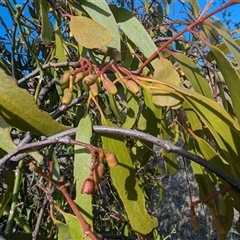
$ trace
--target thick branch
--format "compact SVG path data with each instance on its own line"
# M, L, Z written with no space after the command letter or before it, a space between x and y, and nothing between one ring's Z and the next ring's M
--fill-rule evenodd
M163 148L165 151L174 153L187 158L204 167L215 174L229 184L235 191L240 192L240 181L235 179L234 178L215 166L204 159L193 154L185 150L180 147L173 145L171 142L164 140L158 138L142 132L135 130L125 129L117 127L97 126L93 126L93 130L98 133L105 134L112 134L123 135L140 139L151 142ZM0 161L0 168L4 164L10 159L14 156L22 152L32 148L39 149L51 144L55 144L61 142L68 141L68 139L60 139L68 136L72 136L76 134L77 128L73 128L73 129L65 131L61 133L52 136L42 141L31 143L21 146L12 152L4 156Z
M133 137L147 141L151 142L163 148L165 151L174 153L182 156L187 158L204 167L210 171L214 173L219 177L228 183L235 191L240 192L240 181L235 179L220 169L215 166L204 159L193 154L181 148L174 145L170 142L166 141L150 135L139 131L126 129L115 127L98 126L94 126L93 128L95 132L102 133L106 133L122 135Z

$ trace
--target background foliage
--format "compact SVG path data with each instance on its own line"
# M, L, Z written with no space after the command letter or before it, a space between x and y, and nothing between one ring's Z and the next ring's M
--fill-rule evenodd
M84 237L115 239L162 239L161 232L156 230L161 221L150 210L161 206L164 190L159 179L164 171L172 177L179 169L177 154L182 156L186 170L192 167L199 189L199 200L192 199L189 185L190 207L190 220L194 230L199 231L199 219L195 210L196 205L203 204L207 206L219 239L224 239L233 225L234 212L238 219L234 227L240 233L239 203L240 183L239 145L240 137L240 109L239 105L240 73L239 23L232 24L228 7L239 3L238 0L223 1L222 6L209 13L210 3L201 11L197 1L193 0L180 3L185 12L185 19L169 19L169 8L175 2L167 1L144 1L136 5L135 1L100 1L88 0L74 1L28 0L21 4L8 0L0 2L1 8L9 12L13 25L11 30L6 20L0 16L0 21L5 33L1 38L0 80L0 129L1 133L0 148L1 199L0 212L2 234L9 239L80 239ZM164 161L164 166L155 162L154 144L161 146L160 153ZM222 11L225 24L213 18L214 14Z

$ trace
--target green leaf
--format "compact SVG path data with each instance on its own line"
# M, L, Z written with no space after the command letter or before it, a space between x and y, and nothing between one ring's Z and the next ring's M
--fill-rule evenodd
M218 29L218 30L222 36L226 44L230 51L233 55L235 60L238 65L239 69L240 67L240 48L236 41L233 38L230 31L226 27L222 22L218 21L213 22L213 23Z
M139 119L137 123L137 129L144 132L154 136L157 136L159 133L159 129L158 124L160 121L161 116L161 112L160 110L156 108L152 101L152 96L144 89L143 88L143 92L145 104L142 109L141 112ZM149 160L153 153L153 143L141 140L141 141L137 140L134 146L131 150L131 156L133 160L137 160L142 164L140 165L145 165Z
M126 128L131 129L134 124L136 121L137 116L139 108L139 99L135 95L128 91L127 94L127 115L126 120L122 126L124 128Z
M65 212L63 211L59 208L56 209L63 215L63 216L65 220L68 227L69 234L71 235L72 239L81 239L85 236L82 225L80 223L76 216L73 215Z
M65 54L64 48L63 45L63 41L60 31L57 29L55 29L55 43L56 47L55 54L58 59L59 62L66 62L67 60Z
M180 53L175 53L174 56L178 62L180 66L182 71L183 71L187 78L190 82L195 91L211 99L214 99L212 92L209 85L206 80L202 75L199 68L196 65L192 60L185 55Z
M146 30L136 17L130 12L126 9L122 8L120 8L115 5L109 4L110 8L119 26L127 36L140 50L144 55L146 57L148 57L154 53L157 49L157 48L154 43L150 36L147 32ZM155 60L151 62L154 68L156 66L157 60Z
M6 75L1 69L0 71L0 79L1 77L0 86L0 114L4 119L7 123L20 129L25 131L29 131L39 135L43 135L50 136L65 130L69 129L69 128L53 120L50 115L38 109L36 105L33 97L27 91L22 89L17 86L15 81L11 77Z
M70 238L71 238L71 236L69 232L69 228L68 225L52 217L52 219L55 225L57 226L58 230L58 239L62 239L64 240Z
M9 171L9 173L8 171L4 177L4 181L6 185L7 183L7 190L4 194L1 200L0 205L0 216L1 218L4 213L5 209L9 201L12 196L14 185L15 177L15 173L13 171Z
M240 148L239 147L236 143L240 137L240 130L239 126L236 121L233 120L221 106L214 101L210 101L210 100L207 101L202 98L198 96L185 96L186 101L190 104L197 114L200 119L204 122L204 124L208 122L220 136L222 140L226 145L230 154L232 154L232 161L238 161L236 157L240 152Z
M41 39L43 43L44 44L48 45L51 44L52 39L52 35L53 33L51 23L48 16L49 12L49 4L47 0L44 0L40 1L40 15L42 24L41 33Z
M203 22L203 23L199 25L205 35L212 45L215 45L219 43L218 35L219 35L216 29L211 26L212 22L211 20L207 19Z
M124 120L120 111L119 106L116 100L114 95L110 94L108 94L109 104L111 108L111 109L118 120L119 122L123 123L124 121Z
M7 124L4 120L0 114L0 137L1 135L0 142L0 148L4 150L4 152L9 153L16 149L17 148L15 144L13 142L10 134L11 128L11 126ZM29 151L25 151L31 156L39 163L41 163L43 159L43 157L38 151L30 150Z
M196 17L197 18L200 12L200 8L197 0L190 0L188 1L192 9L194 17Z
M75 145L75 149L74 172L74 176L76 183L76 197L75 202L79 207L86 221L92 226L92 196L85 194L81 194L81 190L84 182L88 177L90 172L91 155L88 149ZM88 114L86 112L84 116L81 120L80 119L76 136L76 140L81 141L86 143L90 143L90 140L92 136L92 124ZM84 234L83 231L82 234Z
M171 89L169 91L188 102L188 103L194 110L203 123L207 126L213 135L217 139L219 135L219 140L226 145L225 154L229 156L227 159L231 164L235 164L239 162L240 147L237 143L240 138L240 127L237 121L232 118L225 109L216 102L197 93L191 90L181 87L176 86L172 84L159 80L159 84L162 86L167 86Z
M111 135L102 135L103 148L108 150L116 154L119 164L115 167L110 169L110 173L113 183L117 190L126 210L130 224L134 230L142 234L146 234L152 231L153 228L157 227L157 220L149 215L146 210L145 205L145 201L144 196L141 189L138 184L134 173L132 161L129 154L128 150L121 136ZM113 125L105 119L101 119L103 124L108 126Z
M159 80L161 80L180 86L181 82L179 75L174 68L171 62L168 60L161 57L155 69L153 78ZM153 89L152 91L153 95L152 100L154 104L158 107L169 106L167 107L172 107L177 106L181 103L181 99L180 99L174 95L168 92L157 89ZM153 83L152 86L154 86L158 85L157 83Z
M238 121L240 124L240 105L239 103L240 99L239 95L240 91L240 77L225 56L217 47L211 46L210 47L211 51L213 54L217 63L218 67L222 74L226 83L231 96L232 105Z
M114 48L115 48L120 51L120 38L119 33L117 29L117 24L109 7L106 1L85 0L84 0L82 1L81 2L81 7L89 14L92 19L103 26L110 31L112 36L113 36L113 40L107 45Z
M169 5L171 1L167 0L162 0L162 2L165 8L165 14L166 16L169 15ZM175 6L175 1L173 3Z
M163 153L164 163L167 174L172 175L176 174L178 171L178 166L176 158L176 155L172 153L167 153L167 152L163 150ZM161 138L165 140L170 141L170 135L171 135L169 131L167 122L167 118L164 113L164 117L165 116L161 122L160 133L161 131Z
M224 42L215 46L225 54L229 54L230 52L230 50L227 45L226 42ZM212 61L214 60L214 56L211 51L209 51L206 58L207 58L207 60L211 62ZM237 45L239 49L240 46L240 39L234 39L234 40Z
M112 40L113 38L109 30L104 27L98 23L89 18L80 16L72 16L69 24L70 28L71 31L77 42L83 46L90 49L97 48L108 45Z
M202 123L195 112L193 108L185 101L184 100L183 107L184 111L190 124L191 130L195 132L197 135L198 131L200 134L203 134L203 128Z
M12 139L10 135L10 131L11 131L10 127L4 120L0 114L0 137L1 135L0 142L0 148L4 150L4 151L8 153L16 149L17 148L16 146L12 141Z

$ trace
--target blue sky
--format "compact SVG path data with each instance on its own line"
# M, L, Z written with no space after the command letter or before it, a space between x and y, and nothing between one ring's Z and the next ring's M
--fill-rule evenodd
M186 11L179 2L178 0L171 0L170 11L170 17L173 19L183 19ZM235 4L235 5L229 8L229 12L233 12L232 13L231 17L233 22L240 22L240 16L239 12L240 8L240 4ZM4 20L9 19L8 23L6 24L11 28L12 28L11 24L11 20L8 12L5 7L0 6L0 8L1 16ZM220 5L222 1L220 0L215 0L216 4L212 5L213 6L209 9L208 13L212 10L216 9ZM208 0L199 0L198 2L202 11L208 2ZM3 27L0 22L0 38L5 33ZM137 1L139 0L134 0L135 5L139 4L144 1L143 0ZM26 1L22 0L15 0L18 4L22 4ZM220 12L219 14L215 16L221 20L222 20L222 16ZM187 2L192 1L190 0L181 0L181 1L186 3ZM150 0L147 1L151 2Z

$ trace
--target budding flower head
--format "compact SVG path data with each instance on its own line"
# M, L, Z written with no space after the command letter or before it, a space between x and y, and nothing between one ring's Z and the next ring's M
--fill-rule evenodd
M84 79L85 76L83 72L79 72L75 75L74 84L76 84Z
M110 80L106 78L107 79L103 79L102 81L103 83L103 87L107 90L106 91L113 95L117 93L117 88L114 83Z
M98 84L96 81L94 84L90 86L91 93L92 93L94 97L98 96L99 92L99 89Z
M116 166L118 165L118 161L115 154L111 152L107 152L109 151L105 152L105 156L109 167L111 167L111 168Z
M113 52L113 58L116 63L121 64L122 62L122 57L121 52L116 49L114 49Z
M216 216L212 221L215 228L216 228L217 232L223 235L224 235L226 231L225 228L225 227L221 219L219 218L221 217Z
M101 162L94 168L93 173L93 177L96 184L99 184L103 176L104 170L104 164Z
M84 182L81 190L81 194L85 194L92 195L95 189L95 183L93 179L93 177L94 176L90 175L89 176Z
M60 84L63 89L67 88L69 85L69 81L71 73L69 72L65 72L61 77L59 81Z
M95 75L91 74L87 75L87 76L83 78L82 83L85 85L89 86L93 85L96 81L97 79Z
M137 94L138 94L140 89L139 88L139 87L135 81L131 80L127 80L126 83L126 88L131 92L136 95Z
M191 214L191 223L194 230L197 231L199 230L200 224L198 216L194 214Z
M64 94L61 101L63 105L68 105L72 102L73 96L72 90L71 92L68 88L67 90L64 91Z

